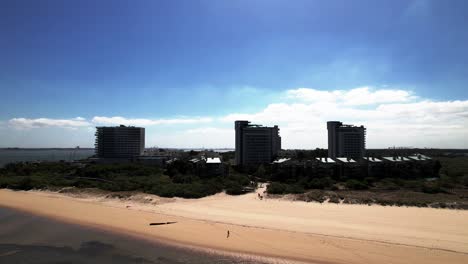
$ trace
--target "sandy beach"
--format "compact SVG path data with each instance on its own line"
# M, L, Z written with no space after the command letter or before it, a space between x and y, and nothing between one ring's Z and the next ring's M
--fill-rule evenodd
M231 196L220 194L200 199L171 199L143 194L118 199L97 195L74 195L51 192L0 190L0 206L24 211L67 222L96 227L114 232L118 232L144 239L186 246L199 249L276 258L291 262L297 261L311 263L468 263L468 211L426 208L390 207L378 206L310 203L280 199L258 199L256 193L237 196ZM150 222L177 222L169 225L149 226ZM231 233L227 239L227 230Z

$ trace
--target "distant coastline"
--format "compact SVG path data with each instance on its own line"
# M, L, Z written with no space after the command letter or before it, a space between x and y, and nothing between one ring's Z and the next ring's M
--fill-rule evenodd
M94 148L90 147L82 147L76 148L70 147L58 148L60 147L40 148L33 148L13 147L3 147L5 148L0 148L0 150L77 150L75 149L84 150L94 150ZM198 151L206 150L221 151L234 151L234 148L161 148L161 149L189 151L191 150ZM150 150L153 148L145 148L145 150Z
M403 152L414 153L416 152L431 156L436 155L436 156L449 154L455 155L459 154L463 155L468 156L468 149L464 148L368 148L366 153L377 153L384 152L386 153L390 151L399 152ZM93 151L96 149L93 147L62 147L41 147L37 148L31 147L0 147L0 151L38 151L45 150L43 151L52 150L82 150ZM201 147L197 148L185 148L165 147L161 147L158 149L181 151L206 151L208 150L220 153L235 151L235 149L226 147L218 148L205 148ZM315 149L285 149L282 151L310 151ZM144 149L146 151L150 151L158 148L149 147Z
M86 148L82 147L78 148L26 148L12 147L8 147L6 148L0 148L0 150L77 150L75 149L84 150L94 150L94 148Z
M9 163L24 162L47 161L71 161L89 158L94 154L94 149L90 148L0 148L0 167L1 167Z

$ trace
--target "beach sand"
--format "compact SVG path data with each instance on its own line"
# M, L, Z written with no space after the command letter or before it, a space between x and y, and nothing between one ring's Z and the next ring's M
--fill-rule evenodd
M207 252L191 250L183 247L176 247L155 241L150 241L86 226L67 223L49 218L15 210L0 207L0 263L12 264L17 263L68 263L91 264L126 264L130 263L149 264L204 264L208 263L225 264L268 264L268 262L263 262L258 258L244 258L236 256L231 257L220 254L211 254Z
M144 239L186 246L199 249L238 253L312 263L468 263L468 211L426 208L390 207L378 206L310 203L280 199L258 199L255 193L238 196L231 196L220 194L200 199L168 199L142 194L127 199L112 199L97 195L72 196L53 192L0 190L0 206L7 207L68 222L90 226L134 236ZM177 222L169 225L149 226L150 222L170 222ZM228 229L231 237L226 238Z

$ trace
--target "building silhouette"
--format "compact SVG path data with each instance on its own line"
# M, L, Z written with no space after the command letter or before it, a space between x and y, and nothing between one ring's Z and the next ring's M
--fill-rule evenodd
M366 128L362 126L345 125L341 122L337 121L327 121L328 137L328 156L331 158L343 157L352 158L357 160L362 158L365 154L365 144Z
M115 127L98 127L95 134L96 138L95 145L95 153L98 158L123 159L131 159L140 155L144 152L145 142L145 128L120 125Z
M279 135L279 130L278 126L271 127L267 127L259 125L254 125L247 121L235 121L235 161L236 165L243 165L267 163L271 163L276 157L281 147L281 138Z

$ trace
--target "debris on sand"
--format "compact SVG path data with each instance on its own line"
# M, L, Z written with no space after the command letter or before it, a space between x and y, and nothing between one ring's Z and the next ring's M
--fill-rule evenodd
M165 225L174 224L178 222L155 222L153 223L148 224L151 226L156 225Z

